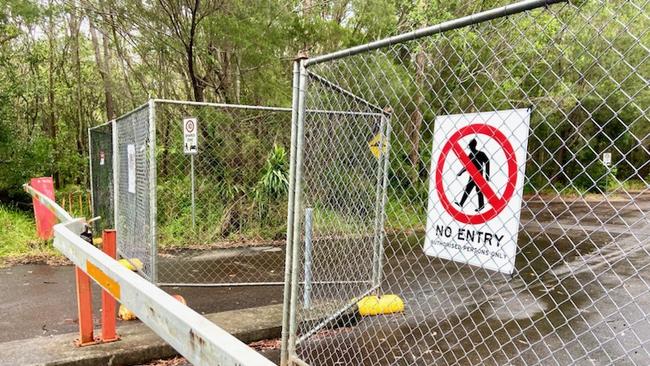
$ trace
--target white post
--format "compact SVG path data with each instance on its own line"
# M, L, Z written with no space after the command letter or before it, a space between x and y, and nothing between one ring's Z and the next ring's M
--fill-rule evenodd
M304 282L303 304L304 308L309 308L311 305L312 272L311 270L312 264L312 228L313 208L305 208L305 238L304 261Z

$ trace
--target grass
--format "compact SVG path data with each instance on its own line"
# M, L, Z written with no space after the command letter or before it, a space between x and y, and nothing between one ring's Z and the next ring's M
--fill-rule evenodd
M0 238L0 265L6 265L24 263L44 262L48 263L59 262L62 258L51 245L51 241L42 240L37 237L34 220L30 214L22 211L16 210L8 206L0 205Z

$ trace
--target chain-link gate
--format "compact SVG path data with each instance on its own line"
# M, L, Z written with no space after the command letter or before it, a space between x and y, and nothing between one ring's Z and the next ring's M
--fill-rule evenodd
M648 364L650 360L650 290L649 286L650 206L649 33L649 2L641 0L563 2L528 0L461 18L406 34L311 59L297 60L294 71L291 180L287 264L282 362L317 365L550 364ZM397 294L404 300L404 312L360 318L355 303L367 294ZM351 112L346 117L314 115L311 110L337 110ZM355 118L362 113L376 113L376 118Z
M117 222L118 249L122 257L143 263L141 274L160 285L184 286L283 285L288 184L289 178L290 108L220 104L165 100L152 100L148 103L115 120L114 143L116 178L113 183L118 194L113 203L98 195L98 205L114 205ZM360 131L378 137L386 125L386 113L374 106L354 112L349 106L342 110L308 110L312 119L332 122L332 128L343 131L348 123L357 124ZM374 258L360 266L358 274L370 271L360 279L348 274L326 281L331 284L346 283L352 286L369 286L378 275L380 223L375 219L371 231L358 233L375 246L363 249L375 251ZM374 176L376 181L368 186L375 200L368 201L364 209L378 219L385 175L377 157L359 169L359 176L346 184L362 184L362 177ZM367 149L353 140L339 139L339 150L342 155L353 148L362 153L356 158L360 163ZM189 121L195 129L195 139L187 140L184 127ZM344 193L345 186L328 187ZM339 201L359 198L338 196ZM93 143L102 136L92 134ZM339 175L344 173L345 166L341 165Z
M93 222L93 230L98 233L102 233L103 229L113 228L113 217L114 213L113 200L113 140L112 121L108 123L93 127L88 129L89 141L89 155L90 177L91 202L92 216L101 218Z

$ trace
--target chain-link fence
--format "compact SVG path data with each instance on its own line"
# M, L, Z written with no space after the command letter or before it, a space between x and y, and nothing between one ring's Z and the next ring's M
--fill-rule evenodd
M136 264L136 260L143 264L140 273L152 282L156 283L156 270L157 250L155 237L156 229L155 223L156 201L154 180L155 176L155 127L151 120L153 119L152 103L150 102L118 118L114 122L113 142L115 171L113 175L115 196L114 203L114 217L117 240L118 254Z
M531 0L464 17L404 35L315 58L299 60L295 66L292 147L296 152L292 165L288 239L291 264L288 268L283 362L318 365L547 364L648 364L650 357L650 252L650 170L649 5L646 0L561 2ZM404 302L404 312L360 318L355 302L368 295L398 294ZM346 117L312 114L312 110L348 110ZM375 113L377 118L355 118L353 114Z
M118 247L121 256L143 264L141 274L158 284L180 286L257 284L282 285L283 279L289 160L288 152L291 109L282 108L159 100L152 101L115 120L113 137L104 134L104 125L91 130L92 183L95 211L115 209ZM104 176L108 171L97 171L110 164L115 159L115 180ZM195 138L189 141L184 126L191 119ZM113 143L114 156L109 156L111 149L103 147L107 141ZM118 193L114 198L113 189Z
M284 258L284 235L286 231L286 197L288 186L290 109L269 107L166 101L155 101L156 149L157 238L159 250L158 283L172 285L212 284L216 285L239 284L281 284L283 280ZM186 150L184 124L189 118L196 131L196 154Z
M89 157L91 201L92 217L99 217L101 218L93 222L93 229L96 233L100 233L105 229L114 228L113 185L113 139L112 122L110 122L95 127L89 128Z

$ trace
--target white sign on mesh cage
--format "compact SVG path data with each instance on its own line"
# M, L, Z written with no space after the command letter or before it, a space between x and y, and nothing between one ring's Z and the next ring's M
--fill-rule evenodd
M184 118L183 121L184 145L184 153L193 155L198 153L198 140L197 136L198 124L197 118L193 117L191 118Z
M516 249L525 171L526 152L531 109L510 110L465 114L438 116L435 121L426 231L424 250L427 255L448 259L510 274L514 271Z
M128 193L136 193L136 159L135 144L127 144L127 154L128 182Z
M612 154L608 152L604 153L603 154L603 164L607 167L609 167L611 164L612 158Z

